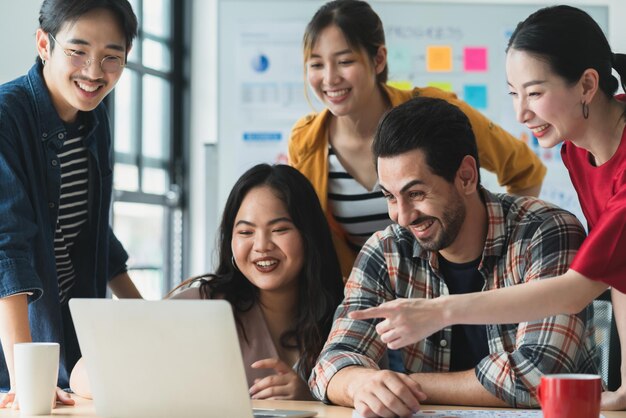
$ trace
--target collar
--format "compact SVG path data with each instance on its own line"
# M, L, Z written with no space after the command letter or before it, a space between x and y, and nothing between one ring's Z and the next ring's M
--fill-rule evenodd
M487 210L488 222L488 229L483 252L483 260L488 257L500 257L505 253L508 240L506 215L501 201L496 194L490 192L481 186L480 191Z
M418 95L419 89L415 88L411 90L401 90L390 86L384 83L381 87L383 93L391 104L392 107L396 107L404 103L414 97Z
M32 67L27 74L28 85L32 94L34 108L38 117L39 124L40 138L43 142L54 140L61 144L66 134L66 129L64 123L60 118L57 111L53 106L49 90L45 82L43 75L43 66L39 59ZM85 136L90 136L93 131L99 123L98 119L94 111L86 112L84 121L89 128L89 133Z

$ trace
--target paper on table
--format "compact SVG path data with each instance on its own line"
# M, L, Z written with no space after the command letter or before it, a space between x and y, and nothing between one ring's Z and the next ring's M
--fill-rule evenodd
M413 418L462 418L466 417L497 418L512 418L516 417L531 418L543 418L543 413L539 410L505 410L501 411L493 410L429 410L425 409L412 415ZM352 418L362 418L362 416L355 411L353 411ZM602 414L599 418L605 418Z

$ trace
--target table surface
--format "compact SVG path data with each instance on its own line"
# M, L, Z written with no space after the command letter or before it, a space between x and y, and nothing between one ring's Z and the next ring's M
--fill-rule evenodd
M325 405L319 402L307 401L253 401L254 408L310 410L318 413L317 418L352 418L353 409L341 407ZM73 395L76 401L76 405L72 407L61 406L53 410L52 417L64 416L90 418L97 417L92 401ZM423 409L434 410L458 410L479 409L484 410L492 408L475 408L452 406L433 406L427 405ZM606 412L602 411L602 415L606 418L626 418L626 411L622 411L616 412L612 411ZM0 409L0 417L20 417L19 411L8 409Z

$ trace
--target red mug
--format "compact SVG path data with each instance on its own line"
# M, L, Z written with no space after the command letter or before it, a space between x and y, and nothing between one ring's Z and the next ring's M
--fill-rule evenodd
M600 404L602 388L601 379L600 375L582 374L553 374L542 376L540 384L537 391L537 395L543 414L543 418L598 418L600 415Z

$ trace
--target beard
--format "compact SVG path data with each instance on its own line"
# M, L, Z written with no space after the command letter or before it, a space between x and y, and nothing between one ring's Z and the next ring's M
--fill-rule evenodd
M433 220L441 226L439 233L430 239L420 239L416 237L416 239L422 248L428 251L436 252L446 248L452 244L457 237L466 217L466 209L456 189L452 200L443 212L441 219L432 217L422 217L412 222L415 224L428 220Z

